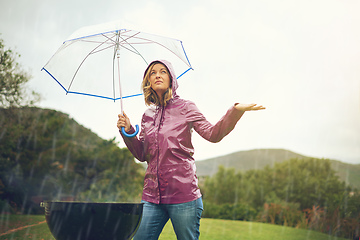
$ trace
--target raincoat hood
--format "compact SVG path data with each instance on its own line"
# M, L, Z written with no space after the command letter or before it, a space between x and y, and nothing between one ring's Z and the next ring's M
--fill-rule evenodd
M146 73L151 65L152 64L155 62L160 63L166 66L170 75L171 79L171 84L172 88L173 98L178 97L178 95L176 93L177 87L178 89L178 84L176 75L174 69L172 65L169 61L165 60L156 60L154 61L153 61L149 64L144 73L144 77L143 78L145 77Z

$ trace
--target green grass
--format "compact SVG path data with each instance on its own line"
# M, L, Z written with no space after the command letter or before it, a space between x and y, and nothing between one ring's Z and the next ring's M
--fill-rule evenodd
M14 232L1 236L0 236L0 240L21 240L25 239L42 240L55 240L52 235L48 228L46 223L41 223L43 224L33 226ZM36 224L45 220L45 216L41 215L0 215L0 235L10 230L18 228L25 226Z
M44 216L24 215L15 215L3 214L5 215L0 215L0 234L6 232L11 229L17 228L26 225L31 225L45 220Z
M226 240L230 239L253 240L305 240L344 240L344 238L338 238L317 232L274 225L261 223L237 221L210 219L202 219L200 229L201 234L199 239L206 240ZM0 240L22 240L26 239L39 240L56 240L52 236L48 228L46 223L34 226L10 233L4 236L0 236ZM45 220L44 216L31 216L11 215L9 216L0 218L0 227L5 225L12 226L14 223L16 227L34 224ZM173 231L171 223L168 222L163 231L159 239L164 240L176 240L176 237ZM4 232L0 230L0 234Z
M201 219L200 228L200 239L205 240L231 240L235 239L248 240L344 240L344 238L339 238L327 235L322 233L300 229L261 223L225 220L213 219ZM165 227L159 239L162 240L176 240L170 220Z

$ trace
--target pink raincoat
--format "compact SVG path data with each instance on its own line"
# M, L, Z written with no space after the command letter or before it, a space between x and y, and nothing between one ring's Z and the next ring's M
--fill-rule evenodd
M193 157L194 149L191 139L193 129L201 136L205 139L211 142L218 142L229 133L230 133L244 112L231 107L223 117L214 125L207 121L206 119L193 102L181 99L176 93L178 85L172 66L168 61L161 60L161 62L168 67L172 80L173 97L165 107L159 106L149 108L143 115L139 137L128 138L123 136L125 143L135 158L142 162L146 161L148 165L145 175L143 193L142 199L149 202L159 204L175 204L187 202L198 199L201 195L196 174L196 170L195 161ZM132 127L130 133L135 132Z

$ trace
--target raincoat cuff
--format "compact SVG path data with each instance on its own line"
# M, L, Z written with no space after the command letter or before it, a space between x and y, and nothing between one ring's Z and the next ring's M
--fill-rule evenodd
M233 108L233 110L237 111L239 113L240 117L246 112L242 110L240 110L235 109L235 106L239 104L240 103L235 103L232 108Z

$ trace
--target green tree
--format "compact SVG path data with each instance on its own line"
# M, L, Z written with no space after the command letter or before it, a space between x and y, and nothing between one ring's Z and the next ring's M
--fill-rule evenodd
M143 175L140 171L141 166L135 162L130 152L126 149L120 149L114 139L108 140L101 139L94 133L78 124L67 115L53 110L43 109L32 107L24 107L20 108L10 108L6 109L0 108L0 182L0 201L14 202L21 209L26 201L30 200L32 196L44 195L51 199L58 199L61 194L77 196L83 191L87 191L98 183L104 183L106 196L110 197L117 191L121 190L121 199L130 199L134 193L140 194L141 190ZM104 179L112 180L111 185L107 184Z
M203 187L205 212L203 216L217 218L253 220L256 214L257 220L270 223L311 229L339 236L353 237L358 235L360 218L360 195L358 190L346 186L339 178L331 167L330 161L326 159L291 159L281 163L276 163L274 167L267 166L263 169L251 170L244 173L236 173L234 169L226 169L220 165L217 174L206 179Z
M30 95L26 92L25 84L29 81L31 77L29 73L25 72L17 61L17 58L21 56L10 49L5 49L4 41L0 37L0 106L6 108L10 107L19 106L32 105L40 100L39 94L33 91Z
M220 165L218 171L214 177L207 179L205 184L206 186L205 195L208 200L212 202L217 204L224 203L234 203L235 199L235 191L237 180L235 175L235 171L233 168L229 169L224 169L226 168Z
M272 191L274 191L279 198L291 202L296 202L300 204L300 208L303 209L312 208L313 205L332 207L339 204L340 199L342 199L345 191L346 190L345 183L340 181L334 170L331 167L330 161L325 159L310 159L306 160L292 159L282 163L275 164L274 170Z
M224 203L235 203L240 202L250 204L253 208L258 209L262 208L265 203L269 203L290 202L299 204L300 209L312 208L313 205L325 207L330 211L334 211L338 205L347 199L343 199L347 194L345 183L340 181L334 170L331 167L330 161L323 159L292 159L282 163L277 163L272 169L268 166L263 169L257 170L250 170L244 173L235 173L235 169L226 169L221 165L216 175L207 179L204 185L204 200L210 201L217 204Z

